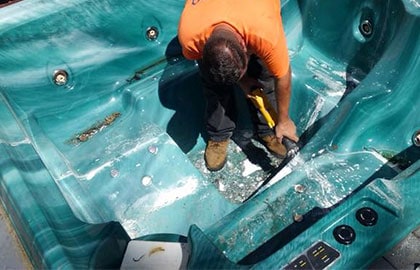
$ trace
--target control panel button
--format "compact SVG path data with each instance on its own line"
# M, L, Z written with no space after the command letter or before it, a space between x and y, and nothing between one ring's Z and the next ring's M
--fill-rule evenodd
M377 212L373 209L369 207L362 207L364 208L360 208L356 213L356 218L362 225L367 226L373 226L377 223L378 217L378 216Z
M302 254L294 260L283 269L288 270L311 270L315 269L320 270L327 268L330 265L340 256L339 252L324 242L320 241L315 244L308 249L304 254Z
M342 243L340 244L348 245L352 243L355 239L356 238L356 234L353 228L347 225L339 225L341 226L337 226L333 231L333 235L337 242Z
M339 252L334 249L326 244L322 242L319 242L308 250L307 253L309 259L314 269L324 269L336 259L340 256Z
M303 270L312 270L314 269L310 263L309 260L306 255L302 255L300 256L294 260L294 261L284 268L284 270L298 270L296 269Z

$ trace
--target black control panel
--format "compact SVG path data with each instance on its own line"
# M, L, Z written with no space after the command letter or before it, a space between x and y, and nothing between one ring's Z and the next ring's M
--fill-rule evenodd
M340 256L340 253L325 243L320 241L308 249L305 253L301 255L283 269L289 270L294 269L324 269Z

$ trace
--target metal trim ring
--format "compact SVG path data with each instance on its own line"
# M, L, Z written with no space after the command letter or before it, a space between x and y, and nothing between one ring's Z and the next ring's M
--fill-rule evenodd
M157 39L159 35L159 31L157 27L153 26L151 26L147 28L146 33L146 38L151 41L153 41Z
M366 19L361 22L359 26L359 30L363 36L368 37L372 35L373 31L373 26L371 22L371 21Z
M420 130L419 130L415 132L412 137L412 141L415 146L420 147Z
M53 74L53 79L52 77L54 84L56 84L58 86L62 86L66 84L67 84L68 80L68 72L64 70L60 69L61 70L55 70Z

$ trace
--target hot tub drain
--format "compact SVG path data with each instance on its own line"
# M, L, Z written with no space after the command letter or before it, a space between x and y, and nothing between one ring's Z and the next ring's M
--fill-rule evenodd
M373 27L371 21L366 19L361 22L359 26L359 29L363 36L368 37L372 35L373 31Z

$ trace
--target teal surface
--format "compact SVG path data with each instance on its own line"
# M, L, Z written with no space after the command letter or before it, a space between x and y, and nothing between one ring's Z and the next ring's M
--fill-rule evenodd
M178 18L184 1L167 0L156 3L140 0L120 4L114 1L20 1L0 10L0 195L35 268L86 268L119 267L127 242L136 238L164 240L178 236L187 236L192 248L190 268L282 268L321 239L340 252L340 257L330 266L335 269L364 267L388 250L412 230L420 225L419 206L416 200L419 190L419 147L413 145L412 137L420 128L420 59L420 4L417 0L359 1L282 1L282 12L293 72L291 115L297 125L302 147L298 156L276 172L270 182L248 201L240 204L231 199L237 194L226 194L203 166L202 156L205 144L202 119L204 106L196 64L183 58L176 40ZM225 182L242 191L261 180L259 174L246 174L235 159L245 158L233 142L230 147L235 154L222 175ZM351 225L357 233L357 240L350 247L337 243L331 234L334 227L341 224ZM356 221L353 214L363 206L373 207L380 216L377 226L367 228ZM52 83L55 70L65 70L69 76L66 85L59 86ZM358 25L368 19L373 27L371 35L362 35ZM147 32L152 26L159 32L156 40L148 39ZM249 124L245 120L238 128L246 132ZM296 215L304 217L300 222L293 220Z

